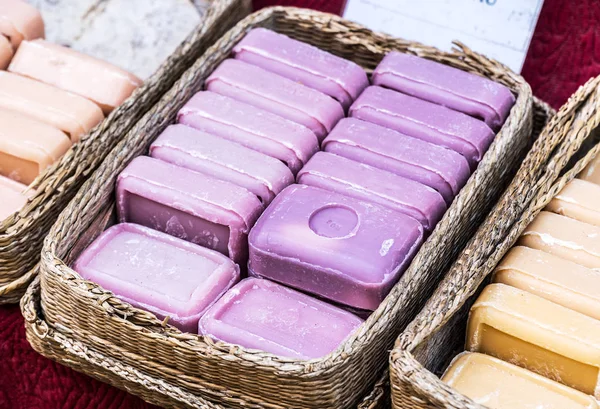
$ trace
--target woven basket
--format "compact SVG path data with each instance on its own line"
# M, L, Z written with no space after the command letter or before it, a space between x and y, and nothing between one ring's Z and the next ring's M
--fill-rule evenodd
M499 64L460 46L449 54L433 48L375 33L361 26L332 15L302 9L275 7L251 15L226 34L197 61L162 99L128 133L62 213L45 242L40 265L41 283L41 306L46 325L104 356L179 389L218 404L249 407L292 408L353 407L369 392L386 366L388 351L399 333L421 308L436 284L467 242L517 170L531 140L532 118L532 101L530 88L520 77ZM412 53L489 77L510 87L518 97L508 119L475 173L461 192L400 281L370 318L337 350L323 358L306 361L280 358L263 352L214 342L192 334L184 334L158 320L150 313L133 308L93 283L85 280L68 267L83 249L114 220L114 186L117 175L131 159L146 152L149 145L175 118L177 112L192 95L201 89L204 80L221 61L228 57L232 48L251 28L260 26L270 28L354 61L368 70L372 70L389 50L397 50ZM133 371L110 375L113 383L141 382ZM67 350L61 350L52 357L61 362L71 362L74 356ZM173 398L172 407L182 403Z
M61 212L87 178L97 167L116 144L125 134L160 98L198 57L227 30L250 12L250 0L212 0L204 16L202 25L192 32L188 37L148 80L126 101L97 126L56 163L37 178L32 185L37 192L18 214L11 216L5 220L0 220L0 303L17 303L34 275L34 266L38 263L44 237Z
M490 274L502 258L514 244L526 227L560 190L582 170L600 150L599 138L596 129L600 123L600 77L589 81L575 93L546 127L510 186L436 291L426 306L398 339L390 357L390 370L394 408L453 408L484 408L445 385L439 378L453 357L464 349L466 326L469 310L482 289L489 283ZM545 160L540 149L553 149L552 157L546 159L540 174L534 178L529 172L528 164Z

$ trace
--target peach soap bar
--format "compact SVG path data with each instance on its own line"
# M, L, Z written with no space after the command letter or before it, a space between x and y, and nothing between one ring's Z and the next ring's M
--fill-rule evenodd
M13 50L11 45L7 38L1 35L0 36L0 70L4 70L8 67L13 55Z
M545 211L542 211L525 230L519 240L518 244L543 251L592 269L600 269L600 227L595 226L566 217Z
M546 210L600 227L600 186L584 180L574 179L565 186L553 199L547 206Z
M233 183L246 189L253 193L267 206L277 194L287 186L293 183L294 178L290 170L280 161L271 157L238 144L180 124L168 126L150 147L150 155L155 158L223 180Z
M26 204L28 197L25 193L27 186L8 178L0 176L0 223L9 216L17 212Z
M490 356L478 353L465 352L457 356L450 365L441 380L477 403L493 409L598 409L598 404L594 398L574 389L548 379L535 373Z
M491 284L486 287L471 309L468 322L466 347L469 351L484 353L530 370L548 378L596 397L600 397L600 321L522 290L502 284Z
M373 72L372 84L382 86L431 102L435 103L483 120L490 128L497 130L502 126L515 102L515 98L509 89L503 85L480 76L444 64L407 54L394 51L388 53Z
M185 240L220 252L237 262L243 262L247 256L247 234L263 208L258 198L246 189L224 181L152 158L142 156L134 159L118 176L116 191L117 210L119 221L140 224Z
M0 108L0 174L27 185L31 184L40 173L57 160L72 146L69 139L64 133L53 127L16 112Z
M74 94L29 78L3 71L0 71L0 107L24 114L59 129L67 134L73 143L78 142L82 136L103 120L104 116L100 108L89 100Z
M322 50L318 48L264 28L254 28L233 49L235 58L244 61L285 77L326 94L340 102L346 110L352 103L369 84L366 73L359 65Z
M250 257L249 262L249 274L272 280L350 307L374 311L407 267L422 243L424 230L419 222L410 217L375 203L366 202L311 186L301 185L292 185L279 194L260 217L249 236Z
M31 40L40 38L44 38L45 33L44 24L41 14L36 8L21 0L0 0L0 35L4 36L10 41L12 48L16 50L23 40Z
M104 232L79 256L73 267L82 277L98 284L134 306L151 312L161 319L169 316L169 323L184 331L196 333L199 319L208 308L239 280L240 276L239 268L231 260L219 253L154 230L139 225L126 223L113 226Z
M211 75L205 82L205 89L227 96L273 113L311 129L320 141L329 133L335 124L345 116L344 111L340 104L328 96L320 92L296 82L240 60L228 59L223 62Z
M539 250L532 249L525 247L517 246L510 250L495 270L493 278L494 282L506 284L540 296L563 306L600 320L600 272L582 266L572 262Z
M600 185L600 156L597 156L590 161L590 162L578 176L580 179L596 184Z
M107 114L126 100L142 83L140 79L129 73L108 63L86 55L71 49L42 40L36 40L23 42L14 56L8 70L17 74L29 77L79 95L94 102Z
M199 322L199 332L218 340L240 345L246 348L262 350L280 356L301 359L312 359L322 357L333 351L364 321L346 311L309 296L264 279L248 278L236 285L208 310Z
M182 107L178 114L177 118L180 123L235 142L283 161L295 175L300 169L319 148L316 136L310 129L267 111L222 95L209 91L204 91L196 94Z

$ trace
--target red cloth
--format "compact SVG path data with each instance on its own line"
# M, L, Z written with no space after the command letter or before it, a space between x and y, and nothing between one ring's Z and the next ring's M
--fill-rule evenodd
M0 408L26 409L49 408L80 409L94 408L103 409L141 409L153 408L137 398L52 362L36 354L28 344L25 338L22 318L16 306L0 306ZM595 0L546 0L538 24L522 74L531 84L535 94L558 108L587 79L600 73L600 43L598 39L600 15L600 4ZM255 0L256 8L279 4L307 7L336 13L340 10L343 0L291 0L287 1Z

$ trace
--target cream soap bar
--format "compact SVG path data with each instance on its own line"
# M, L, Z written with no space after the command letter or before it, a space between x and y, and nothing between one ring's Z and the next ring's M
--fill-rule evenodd
M600 186L593 183L578 179L574 179L565 186L558 195L555 196L551 202L547 205L546 210L600 227Z
M578 178L600 185L600 155L591 160L590 162L578 176Z
M600 394L599 380L600 366L600 321L519 289L501 284L491 284L485 288L471 309L468 322L466 347L469 351L484 353L530 370L548 378L574 388L598 398Z
M41 14L36 8L21 0L0 0L0 35L3 35L9 39L13 49L17 49L23 40L31 40L39 38L44 38L44 23Z

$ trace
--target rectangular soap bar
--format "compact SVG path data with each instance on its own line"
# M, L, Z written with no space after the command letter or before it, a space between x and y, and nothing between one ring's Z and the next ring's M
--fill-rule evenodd
M208 308L240 279L239 267L226 257L219 253L154 230L135 224L124 223L113 226L101 234L78 258L73 267L82 277L98 284L134 306L151 312L161 319L169 316L169 323L183 331L196 333L199 319Z
M23 41L14 56L8 70L12 72L32 78L84 97L99 105L105 114L109 114L112 110L125 101L142 82L140 79L129 73L108 63L59 45L50 43L43 40Z
M483 122L469 116L442 106L391 90L376 86L371 86L366 89L351 107L349 112L350 116L390 128L410 136L454 150L465 157L473 170L483 157L494 138L494 132Z
M446 205L442 196L435 190L420 183L377 168L372 167L331 153L323 152L317 152L298 174L297 179L298 183L317 187L365 201L370 201L407 215L415 219L421 223L426 231L431 232L446 210Z
M463 156L451 150L400 133L372 123L353 118L347 118L340 121L322 144L324 151L329 152L394 173L400 176L417 181L438 191L449 205L468 179L470 174L469 164Z
M0 70L4 70L8 67L13 55L13 50L11 45L7 38L0 34Z
M0 35L3 35L9 39L13 49L17 49L23 40L31 40L40 38L44 38L45 33L43 20L41 14L36 8L21 0L0 0Z
M223 62L205 82L206 89L268 111L302 125L312 130L321 142L339 120L345 116L343 108L337 101L318 91L286 78L240 60L228 59Z
M264 279L248 278L239 283L210 308L200 321L199 332L221 341L240 345L246 348L260 350L281 356L308 360L322 357L334 351L363 321L350 313L309 296Z
M544 251L589 268L596 269L600 268L600 227L595 226L553 213L542 211L526 229L519 240L520 245Z
M421 245L423 238L423 227L415 219L377 204L362 201L315 187L303 185L292 185L280 193L264 212L251 232L249 238L250 255L249 274L270 279L351 307L371 310L375 310L408 266Z
M596 156L598 157L593 158L590 162L578 176L581 179L593 183L600 185L600 156Z
M482 120L491 128L497 131L502 126L515 102L515 98L507 87L491 80L447 65L408 54L393 51L388 53L374 71L372 77L372 84L389 88L437 104L444 106Z
M143 225L220 252L228 256L236 262L243 262L247 256L247 234L262 210L262 205L256 196L247 190L234 184L148 157L137 157L119 174L116 190L117 210L120 222L130 222Z
M590 224L600 227L600 186L584 180L575 179L570 182L561 190L546 207L546 210L555 213L562 215Z
M27 186L8 178L0 176L0 223L9 216L17 212L26 204L28 197L25 193Z
M291 172L281 161L228 140L179 124L168 126L150 147L150 155L155 158L223 180L227 181L244 188L255 194L266 207L281 190L295 181Z
M491 284L485 288L471 309L468 322L466 348L471 351L484 353L530 370L548 378L574 388L598 398L600 394L599 382L600 360L600 321L522 290L502 284Z
M16 112L0 108L0 175L3 175L27 185L31 184L38 175L62 156L72 146L68 137L58 129Z
M197 93L191 98L178 113L177 119L179 123L225 138L280 160L286 164L295 174L319 148L316 136L310 129L264 110L222 95L207 91Z
M19 112L59 129L67 134L73 143L78 142L82 136L103 120L104 116L101 109L89 100L74 94L29 78L4 71L0 71L0 107Z
M369 84L366 73L359 65L322 50L318 48L264 28L254 28L234 47L233 52L236 58L283 76L329 95L341 103L346 110L358 96Z
M535 373L487 355L478 353L465 352L457 356L451 363L441 380L480 405L493 409L598 409L598 404L594 398L574 389L548 379Z
M525 247L517 246L510 251L496 268L493 277L494 282L510 285L529 292L571 309L600 320L600 272L582 266L572 262L539 250L532 249Z

